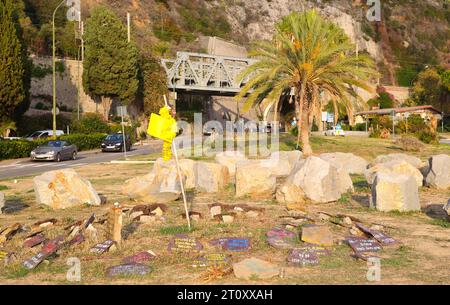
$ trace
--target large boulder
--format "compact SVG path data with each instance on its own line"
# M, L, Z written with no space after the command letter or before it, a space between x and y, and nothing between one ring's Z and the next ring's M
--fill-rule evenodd
M378 172L376 176L372 189L372 203L377 210L384 211L420 211L420 204L417 183L413 176L394 173Z
M38 204L43 204L55 209L63 209L78 206L85 204L94 205L101 205L101 199L89 181L84 179L73 169L64 169L62 170L50 171L38 176L33 179L36 198Z
M269 168L274 176L281 177L287 177L291 172L295 166L297 162L301 159L302 153L297 150L292 151L280 151L272 153L269 159L265 159L261 160L261 166Z
M225 151L217 154L216 153L215 160L216 162L227 167L229 172L229 176L234 176L236 172L236 164L237 162L247 160L247 159L243 153L239 151Z
M349 191L353 191L353 183L348 173L339 170L328 162L320 158L312 156L305 160L300 160L286 181L277 191L277 200L281 202L294 203L302 202L307 198L315 202L324 203L336 201L340 199L343 194Z
M319 157L324 160L328 162L334 166L339 170L343 171L349 174L364 174L365 171L369 163L364 159L351 153L334 152L336 153L325 153L320 155Z
M184 180L184 185L185 189L190 189L195 188L195 161L190 159L180 159L179 162L180 169L182 173ZM165 161L161 158L159 158L154 165L154 171L160 172L162 168L167 168L176 170L176 164L175 160Z
M418 158L410 155L399 153L394 153L396 154L381 155L377 157L374 161L375 164L386 163L386 162L395 161L405 161L420 170L421 169L427 166L427 163L422 161Z
M2 214L2 209L4 208L5 204L5 197L4 193L0 192L0 214Z
M376 165L368 169L364 172L368 184L372 185L374 183L377 173L383 172L387 173L391 173L407 175L414 177L415 180L418 187L423 186L423 176L419 169L413 166L409 163L405 161L394 160L388 162L376 164Z
M215 163L203 162L196 162L195 167L195 173L196 189L201 192L210 193L214 193L224 189L229 182L229 173L228 168L224 165L219 164Z
M450 155L441 154L441 155L432 156L429 160L429 170L427 174L425 179L426 185L440 189L446 189L450 188Z
M269 167L263 166L264 161L260 160L250 160L248 161L242 161L237 163L236 170L236 196L239 197L246 195L273 195L275 191L276 187L276 178Z
M176 165L174 161L163 161L162 159L158 159L150 173L141 177L137 177L127 180L122 187L122 193L133 199L145 201L147 203L167 203L179 199L181 194L181 187ZM181 169L183 181L187 181L186 177Z

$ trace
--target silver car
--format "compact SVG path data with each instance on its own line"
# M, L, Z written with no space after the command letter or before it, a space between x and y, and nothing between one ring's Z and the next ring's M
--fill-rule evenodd
M77 156L77 146L73 145L66 141L50 141L39 146L31 152L31 160L34 161L40 160L53 161L59 162L63 160L75 160Z

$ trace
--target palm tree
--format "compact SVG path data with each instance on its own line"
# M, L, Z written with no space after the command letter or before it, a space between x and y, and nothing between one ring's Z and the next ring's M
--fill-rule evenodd
M291 90L295 90L295 110L299 130L298 145L301 138L303 153L308 156L312 154L309 138L310 127L313 113L320 105L320 93L327 93L332 99L336 107L342 103L351 114L357 94L355 88L361 88L370 92L374 91L368 83L378 75L373 59L366 55L355 55L355 47L343 31L335 24L322 18L316 11L294 12L282 19L275 27L275 33L271 41L262 41L256 42L249 56L258 60L241 73L241 78L250 78L236 98L240 100L246 96L248 97L242 110L247 111L264 100L268 100L269 105L276 105L276 113L280 96L288 94Z

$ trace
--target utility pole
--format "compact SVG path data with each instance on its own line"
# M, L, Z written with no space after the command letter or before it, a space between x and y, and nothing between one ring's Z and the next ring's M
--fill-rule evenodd
M56 37L55 30L55 18L57 10L67 1L63 0L56 8L53 13L52 22L52 32L53 48L52 53L53 57L52 62L53 60L53 137L56 137L56 40L55 35Z

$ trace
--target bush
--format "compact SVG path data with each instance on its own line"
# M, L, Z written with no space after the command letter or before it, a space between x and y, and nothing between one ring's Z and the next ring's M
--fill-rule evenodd
M110 128L101 115L96 113L87 113L78 121L74 120L72 123L71 129L73 133L82 133L86 134L97 133L110 133Z
M421 130L415 134L418 139L424 143L429 144L438 144L439 142L437 133L429 130Z
M0 141L0 160L23 158L29 157L32 150L38 146L48 141L48 139L44 139L40 140L31 141L23 140L8 140ZM57 139L68 141L73 144L76 145L79 151L94 149L100 148L101 142L106 138L106 134L99 133L84 135L86 134L79 134L63 135Z
M70 142L72 144L76 145L79 151L89 150L94 149L100 148L101 147L101 143L105 140L106 134L104 133L94 133L92 134L76 134L64 135L58 138L58 139Z
M407 120L403 120L398 123L396 127L396 133L398 128L398 132L403 133L416 133L420 131L428 129L428 127L426 123L423 118L419 115L417 114L412 114Z

